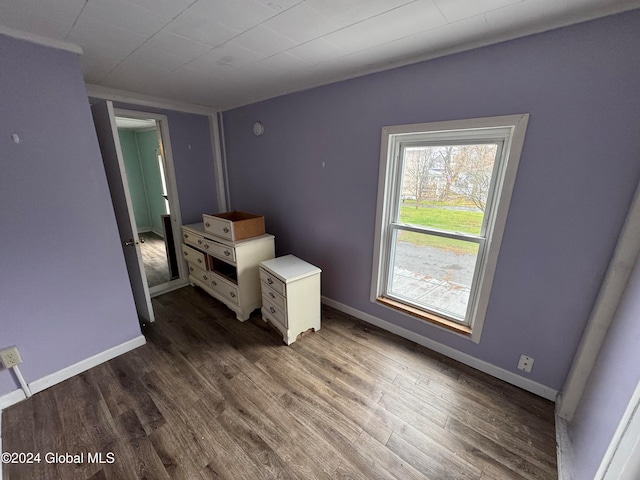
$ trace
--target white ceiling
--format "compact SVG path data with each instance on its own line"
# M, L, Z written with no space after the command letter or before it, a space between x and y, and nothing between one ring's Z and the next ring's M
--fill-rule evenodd
M526 35L622 11L640 7L640 0L45 0L0 0L0 25L81 46L84 52L81 58L87 83L174 100L224 109L335 81Z

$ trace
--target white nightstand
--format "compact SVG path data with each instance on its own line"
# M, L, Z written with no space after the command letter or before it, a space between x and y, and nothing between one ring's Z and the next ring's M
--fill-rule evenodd
M288 255L260 262L260 275L262 294L262 317L264 321L268 321L278 329L283 335L283 339L287 345L293 343L299 334L309 329L319 330L321 326L320 287L320 277L321 269L292 255Z

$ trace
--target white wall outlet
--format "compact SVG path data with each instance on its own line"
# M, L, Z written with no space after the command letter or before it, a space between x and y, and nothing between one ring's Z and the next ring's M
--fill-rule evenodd
M17 365L22 363L22 359L20 355L16 346L13 346L0 350L0 362L6 369L11 368Z
M519 369L526 372L531 372L532 367L534 362L534 358L523 354L522 356L521 354L518 364L518 369Z

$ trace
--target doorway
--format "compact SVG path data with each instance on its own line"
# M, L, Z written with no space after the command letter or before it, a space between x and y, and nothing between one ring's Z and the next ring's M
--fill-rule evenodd
M151 297L167 292L184 283L181 274L182 267L178 250L180 235L172 226L180 225L178 200L170 148L167 148L168 128L166 116L120 109L114 109L115 119L127 183L144 269L144 275Z

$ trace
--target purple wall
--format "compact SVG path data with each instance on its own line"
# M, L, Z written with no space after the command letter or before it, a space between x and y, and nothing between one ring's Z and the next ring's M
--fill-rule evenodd
M640 350L638 344L640 337L640 263L638 263L630 279L624 296L619 306L588 382L585 391L570 427L570 431L574 452L575 479L593 478L640 379Z
M168 119L179 200L183 224L202 222L202 213L211 213L218 212L217 189L212 147L212 142L208 116L193 114L143 106L114 102L114 107L145 112L157 113L166 115Z
M141 334L130 288L100 153L78 59L74 54L0 36L0 106L0 149L2 161L0 176L0 347L18 345L24 361L21 370L26 380L30 382L132 339ZM10 373L4 370L0 374L0 395L13 391L17 385ZM18 133L21 141L16 145L11 139L11 133Z
M557 390L562 386L614 248L640 174L640 146L636 129L640 122L640 10L620 15L289 95L225 112L224 118L232 208L265 214L268 231L276 236L277 254L293 253L323 268L323 295L514 372L521 352L536 358L530 378ZM482 337L480 345L369 302L381 126L511 114L531 115ZM255 138L250 127L256 119L263 122L266 134Z

